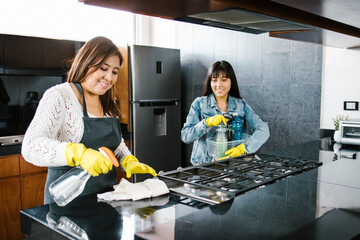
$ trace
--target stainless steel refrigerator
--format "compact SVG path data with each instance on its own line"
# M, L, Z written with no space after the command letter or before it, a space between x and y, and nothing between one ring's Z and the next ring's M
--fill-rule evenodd
M180 81L181 77L180 66L180 50L174 49L145 46L133 45L129 49L129 53L130 59L129 63L130 113L130 131L131 147L134 155L142 162L154 168L157 172L173 170L177 168L181 165L181 141L180 137L181 125L181 86ZM137 174L133 180L136 182L141 181L149 177L149 174Z

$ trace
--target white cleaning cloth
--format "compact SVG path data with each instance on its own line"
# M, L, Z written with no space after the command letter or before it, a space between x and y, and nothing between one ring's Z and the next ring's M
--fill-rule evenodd
M143 182L135 183L131 183L123 178L118 185L114 185L114 191L112 191L100 194L97 194L98 199L107 201L120 200L132 200L134 201L147 198L156 197L165 194L169 193L169 190L164 182L158 179L148 179Z

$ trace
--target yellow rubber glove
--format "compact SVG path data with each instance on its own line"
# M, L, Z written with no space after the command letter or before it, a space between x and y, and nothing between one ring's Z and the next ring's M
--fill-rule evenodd
M157 175L154 169L145 164L139 162L137 158L135 156L131 155L129 155L122 160L122 165L126 172L126 177L129 178L131 177L131 174L143 173L141 174L149 173L153 175L153 176L157 176Z
M240 156L246 154L246 151L245 144L243 143L239 145L226 151L225 154L226 156L225 157L218 159L220 160L227 159L225 158L231 157L235 157Z
M110 160L98 151L90 148L85 148L84 144L78 143L69 143L66 147L66 157L67 163L70 167L79 166L86 170L90 174L95 177L102 173L104 174L111 170L113 165Z
M228 120L229 119L227 119L222 115L215 115L215 116L207 118L205 121L205 122L209 127L216 126L220 124L222 122L226 125Z

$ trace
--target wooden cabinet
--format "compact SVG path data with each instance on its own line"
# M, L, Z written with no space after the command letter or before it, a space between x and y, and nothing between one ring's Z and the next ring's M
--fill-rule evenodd
M44 199L44 190L46 179L47 174L45 173L36 173L32 174L22 175L20 178L21 190L21 209L26 209L34 207L41 205L43 205Z
M118 75L118 79L115 85L115 93L117 98L120 105L120 114L121 112L120 122L128 125L129 128L129 122L130 124L129 117L129 85L128 58L128 46L118 46L119 49L123 57L123 62ZM117 170L117 177L118 183L121 179L122 178L126 178L126 174L125 172L118 169ZM125 140L125 143L130 150L130 140Z
M65 68L65 69L69 68L68 61L75 56L75 42L72 41L60 40L43 39L42 42L42 67L45 68Z
M128 75L129 77L128 66L128 47L126 46L118 46L119 49L123 57L123 62L118 75L118 79L115 85L115 93L120 105L121 118L120 119L121 123L124 123L129 125L129 80Z
M23 155L17 155L15 156L19 156L20 160L19 162L20 168L20 174L22 175L30 173L46 172L47 171L47 167L39 167L29 163L25 161L25 159L21 156Z
M25 68L23 69L32 68L38 69L45 68L59 68L66 69L68 66L67 62L75 56L76 50L81 44L75 41L60 40L30 37L11 35L0 35L3 40L2 47L3 45L3 64L0 63L5 68Z
M21 233L20 226L20 210L38 206L43 204L44 198L44 190L47 172L47 168L37 167L25 161L20 154L13 154L15 155L0 156L0 213L1 211L0 220L0 239L20 239L26 237Z
M38 167L31 164L25 161L23 157L19 154L20 166L20 173L21 195L21 209L25 209L35 207L43 204L44 200L44 189L46 180L47 172L47 167Z
M0 156L0 179L3 178L15 176L18 176L19 174L20 165L19 163L19 159L18 155L10 155L8 156Z
M11 67L34 68L40 68L42 63L41 54L41 48L42 42L40 38L25 37L21 36L4 35L4 66Z
M20 196L21 196L20 191L20 184L19 177L7 177L9 178L0 179L0 213L1 211L0 220L0 239L20 239L24 237L20 230L20 211L21 207Z

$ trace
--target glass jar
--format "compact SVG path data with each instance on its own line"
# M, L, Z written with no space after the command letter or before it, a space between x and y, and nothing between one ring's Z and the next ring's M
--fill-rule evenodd
M218 159L224 157L227 150L227 128L225 125L221 124L219 124L216 128L216 156Z

